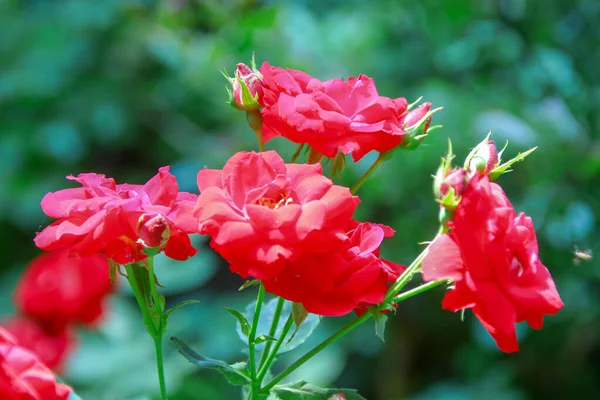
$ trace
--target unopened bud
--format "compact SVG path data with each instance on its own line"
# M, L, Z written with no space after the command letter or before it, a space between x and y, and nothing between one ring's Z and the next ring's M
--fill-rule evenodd
M170 225L166 218L160 214L152 215L145 214L139 218L137 228L138 242L147 248L155 248L160 249L165 246L170 236Z
M431 122L433 114L443 108L438 108L431 110L432 103L426 102L409 111L400 118L400 121L402 128L406 133L399 147L409 150L416 149L427 135Z
M485 175L489 174L499 163L499 158L497 149L494 141L489 139L489 135L484 140L475 147L467 157L464 167L469 171L469 175L471 176L476 172Z
M236 108L246 111L258 110L261 106L262 96L263 91L262 86L262 76L258 70L253 69L242 63L238 64L233 78L228 78L231 84L231 92L230 103Z
M458 168L453 170L452 170L443 177L439 183L439 186L434 189L436 193L436 197L441 200L449 193L450 189L452 189L455 196L460 197L465 189L467 182L467 175L466 171L462 168Z

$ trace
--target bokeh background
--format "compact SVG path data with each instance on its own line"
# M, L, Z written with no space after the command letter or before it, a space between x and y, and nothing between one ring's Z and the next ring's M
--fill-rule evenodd
M195 174L204 166L219 168L236 151L255 148L255 140L241 113L228 106L222 67L232 72L237 62L248 62L255 52L257 61L306 71L321 80L363 73L375 78L380 94L392 97L404 96L411 102L420 96L445 109L434 117L443 126L416 151L397 154L361 190L360 218L390 224L398 233L383 246L386 258L408 264L419 251L418 241L430 239L437 229L437 209L431 197L431 181L450 136L459 160L492 129L498 144L510 140L505 159L536 145L539 149L500 181L516 207L534 217L543 260L553 274L566 306L558 315L548 318L541 332L519 325L522 352L505 356L468 312L463 323L458 315L440 310L442 288L404 302L387 327L385 348L367 324L313 360L296 374L316 384L357 388L367 399L503 399L592 398L600 393L600 272L597 260L573 264L573 248L597 250L600 170L600 2L593 0L368 1L134 0L77 1L0 0L0 317L12 314L11 293L21 271L39 251L31 243L35 232L49 223L38 206L44 193L70 186L65 175L93 171L117 178L117 182L144 183L161 166L170 164L183 190L195 191ZM78 350L70 360L65 377L85 400L149 399L157 390L151 341L146 337L133 299L122 285L104 322L96 332L81 332ZM202 250L192 262L157 261L157 273L170 303L193 298L201 302L174 313L167 334L181 336L203 355L237 361L243 345L235 333L235 320L223 310L226 305L241 308L254 296L254 289L236 292L243 280L232 274L200 237L196 242ZM215 372L198 370L166 344L167 379L173 399L236 399L240 394ZM348 318L324 319L311 341L319 341L347 322ZM346 169L343 182L351 185L374 160L367 156L363 161ZM267 145L289 157L295 148L277 139Z

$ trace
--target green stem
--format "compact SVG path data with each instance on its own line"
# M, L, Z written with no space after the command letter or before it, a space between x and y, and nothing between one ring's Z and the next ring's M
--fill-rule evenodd
M135 273L133 268L140 268L140 266L133 264L125 264L124 266L127 273L127 277L141 312L142 312L144 324L149 334L153 337L155 334L155 332L150 330L155 330L156 329L154 325L153 320L147 306L145 297L143 295L135 278Z
M439 281L432 281L414 288L399 295L394 297L393 301L398 303L414 296L421 293L448 282L445 280L441 280Z
M403 273L396 281L388 290L384 299L384 303L387 303L395 297L402 289L412 278L414 274L420 266L422 261L425 257L431 245L439 235L439 233L428 245L415 259Z
M269 336L272 337L275 335L277 328L279 324L279 321L281 314L285 301L286 300L280 297L277 304L273 317L269 333ZM269 353L272 343L270 340L265 343L265 347L263 352L261 356L261 359L259 363L259 371L263 366Z
M267 392L274 386L302 365L327 347L373 316L368 312L355 319L350 323L335 333L327 339L307 353L271 380L267 385L262 388L262 392Z
M153 301L153 305L154 309L152 311L157 318L157 323L155 335L153 335L153 338L155 345L157 369L162 400L167 400L167 393L164 372L163 357L162 353L163 347L163 333L164 329L163 324L164 301L161 299L156 286L156 280L154 272L153 256L149 256L147 259L148 273L150 289Z
M262 132L262 118L259 110L254 110L252 111L248 111L246 114L247 121L255 133L258 142L259 152L264 152L264 142Z
M380 153L378 158L356 183L351 189L351 194L355 194L361 186L365 183L367 179L385 160L384 153Z
M278 351L282 345L294 322L293 315L290 314L284 326L281 334L271 352L269 353L265 363L263 364L258 373L257 378L258 382L262 382L269 368L277 354ZM265 348L265 355L267 351Z
M293 155L292 154L291 163L295 163L295 162L297 158L300 154L304 146L304 144L300 144Z
M148 274L149 278L149 283L152 297L154 304L154 310L158 315L162 315L163 310L162 307L162 303L159 295L157 290L155 276L154 272L153 257L149 256L147 259Z
M167 393L164 372L162 349L163 345L162 340L162 333L161 333L153 338L155 345L156 359L158 374L161 396L161 400L167 400Z
M263 301L264 300L265 290L264 286L260 283L259 287L253 320L252 326L249 335L248 339L249 355L249 365L252 382L252 398L255 398L254 394L258 394L260 387L260 382L257 381L256 357L255 352L255 341L258 324Z

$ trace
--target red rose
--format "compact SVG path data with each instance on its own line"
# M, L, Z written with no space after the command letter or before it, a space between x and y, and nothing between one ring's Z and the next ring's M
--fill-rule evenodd
M384 238L393 236L394 231L387 226L368 223L361 223L347 233L349 239L340 249L323 254L307 253L296 260L288 263L281 273L273 279L263 281L266 290L294 302L302 303L306 310L312 313L327 316L338 316L346 314L355 309L364 310L367 306L380 303L384 298L390 283L396 280L406 267L379 258L379 247Z
M41 321L46 327L59 331L69 324L79 323L90 325L98 321L102 315L105 301L111 290L108 260L102 255L96 254L83 258L75 256L70 256L71 248L67 247L41 254L30 263L18 283L15 293L15 303L19 312Z
M435 240L422 264L423 279L427 281L445 279L454 280L454 288L446 293L442 304L444 309L455 311L470 308L496 341L500 349L506 352L513 352L519 349L514 324L526 320L533 329L541 329L543 322L543 316L555 314L564 306L549 272L539 259L537 239L531 219L522 213L517 216L512 206L499 185L490 182L488 176L478 175L471 179L456 210L454 220L449 223L450 232Z
M6 331L0 327L0 398L4 400L66 400L71 392L71 388L58 382L52 372L39 359L34 353L18 345L15 339Z
M48 329L43 325L26 317L14 316L2 322L2 327L12 334L20 345L36 354L40 361L53 370L60 371L64 363L74 347L75 343L75 339L71 331L65 328L59 331Z
M42 249L49 250L72 245L71 253L84 257L97 253L102 253L117 263L124 264L135 262L146 258L136 230L140 217L147 215L151 217L160 214L170 220L172 227L169 239L164 249L167 256L179 260L184 260L195 254L196 250L192 247L188 236L171 217L175 218L180 207L188 207L186 203L193 204L196 196L186 193L179 193L176 178L169 173L169 167L162 167L158 174L144 185L116 184L113 179L93 173L80 174L77 178L72 176L66 177L79 183L84 187L61 190L44 196L41 203L43 210L50 218L59 218L35 237L35 244Z
M407 101L403 98L392 99L378 95L373 79L362 74L357 78L352 77L345 81L340 78L322 82L302 72L274 67L265 62L260 69L263 79L263 138L265 142L276 136L282 136L296 143L307 143L317 151L328 157L333 158L339 150L346 155L352 153L353 160L357 161L372 150L383 152L394 148L400 144L405 134L400 120L407 108Z
M231 270L244 277L252 276L258 279L271 279L279 274L288 261L297 259L306 252L325 253L346 240L345 229L359 201L358 197L351 195L348 188L335 185L323 175L321 166L317 164L286 164L276 152L268 151L263 153L241 152L234 155L221 170L203 169L198 174L198 186L201 193L193 214L199 219L199 232L212 237L211 246L229 262Z

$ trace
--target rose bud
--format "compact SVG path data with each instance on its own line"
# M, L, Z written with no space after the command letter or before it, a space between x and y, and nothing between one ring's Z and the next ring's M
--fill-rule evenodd
M467 182L466 170L462 168L458 168L453 170L452 170L443 178L438 187L436 195L441 199L448 194L450 188L452 188L455 195L460 197L463 192Z
M169 223L163 215L159 214L153 216L146 213L139 218L137 228L138 238L139 236L138 242L147 248L156 248L160 249L165 246L170 236L170 227Z
M433 110L430 110L432 103L426 102L414 109L406 112L400 120L402 127L402 129L407 133L399 147L410 150L417 148L426 136L434 113L442 109L441 107Z
M477 172L483 175L489 174L499 163L499 156L494 141L489 139L489 135L484 140L475 147L467 157L464 166L469 172L469 176L473 176Z
M227 77L231 84L230 99L230 103L236 108L245 111L251 111L258 110L261 106L262 96L263 92L262 85L262 76L258 70L249 67L243 63L239 63L235 72L233 78Z

